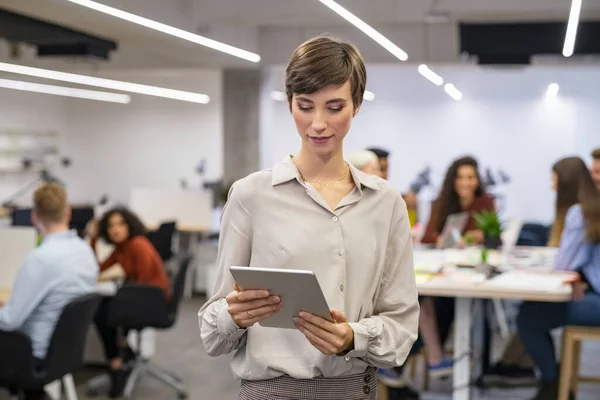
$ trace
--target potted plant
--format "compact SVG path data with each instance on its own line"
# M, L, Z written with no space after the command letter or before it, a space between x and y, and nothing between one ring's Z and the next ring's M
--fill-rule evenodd
M483 211L480 213L474 213L473 216L476 222L478 229L483 232L484 238L484 248L489 249L497 249L501 243L502 224L496 212L494 211Z

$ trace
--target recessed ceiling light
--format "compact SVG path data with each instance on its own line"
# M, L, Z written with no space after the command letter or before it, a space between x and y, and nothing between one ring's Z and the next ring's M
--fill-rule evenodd
M203 94L177 90L153 86L94 77L83 75L25 66L0 62L0 71L30 76L79 84L83 85L101 87L126 92L142 94L173 99L197 103L206 104L210 101L209 96Z
M556 83L552 83L548 85L548 86L545 97L546 101L550 101L554 100L557 96L559 89L559 85Z
M130 103L131 99L129 95L105 92L88 90L44 84L21 81L14 80L0 79L0 88L1 88L55 95L100 101L126 104Z
M366 90L365 91L363 97L364 100L369 101L374 101L375 97L375 94L373 92Z
M445 92L451 97L455 100L457 101L461 100L463 96L461 92L451 83L447 83L444 87Z
M421 64L418 68L418 72L427 79L433 83L438 86L441 86L444 82L443 78L439 75L431 70L427 65L423 64Z
M217 41L177 28L112 7L90 0L66 0L71 2L115 17L130 22L182 39L208 47L221 52L253 62L258 63L261 59L260 55Z
M407 53L401 49L388 39L369 25L333 0L319 0L319 1L345 19L371 38L395 56L402 61L406 61L408 57Z
M270 95L271 98L276 101L286 101L287 99L287 97L285 93L278 91L272 91Z

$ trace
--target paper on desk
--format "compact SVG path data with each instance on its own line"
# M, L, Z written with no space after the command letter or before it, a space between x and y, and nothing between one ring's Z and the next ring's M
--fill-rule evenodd
M486 284L486 286L490 287L506 289L531 290L542 291L553 291L557 290L567 282L571 282L573 277L571 273L546 273L548 274L520 271L514 271L510 272L504 273L490 280Z

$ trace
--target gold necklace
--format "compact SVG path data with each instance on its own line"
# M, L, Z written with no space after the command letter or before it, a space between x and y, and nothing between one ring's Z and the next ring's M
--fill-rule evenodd
M303 179L304 182L309 183L315 185L315 184L320 186L318 187L327 187L335 185L343 181L348 175L349 168L346 168L343 175L339 178L337 180L326 182L322 182L314 180L310 180L305 178L299 170L300 177Z

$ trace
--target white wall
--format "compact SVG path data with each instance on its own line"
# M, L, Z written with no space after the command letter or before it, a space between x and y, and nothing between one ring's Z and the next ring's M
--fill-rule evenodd
M191 70L170 70L166 71L114 71L104 77L204 93L211 97L211 103L204 105L140 95L132 95L132 103L125 105L18 92L0 89L0 127L16 127L27 123L30 127L45 128L51 125L62 134L61 154L71 158L73 163L69 169L56 168L55 173L67 182L70 199L75 202L95 202L104 194L108 194L112 202L127 203L131 187L178 187L183 177L191 185L197 188L201 180L194 170L201 159L206 159L205 178L209 180L220 178L223 170L222 140L221 73L216 70L195 71Z
M370 146L379 146L391 150L390 180L401 190L406 190L424 165L431 165L434 187L423 192L420 200L425 203L435 197L446 169L453 158L470 153L478 158L481 166L504 170L513 178L510 184L499 187L497 191L506 196L505 215L549 222L552 218L554 197L550 189L550 169L553 162L566 155L576 154L587 157L592 147L600 145L600 90L599 69L546 67L533 67L523 70L494 70L467 66L441 67L434 69L458 87L464 94L463 101L455 102L441 89L418 75L415 65L368 65L368 89L375 93L376 100L364 104L345 143L345 151L351 151ZM261 165L266 168L288 153L297 152L300 143L286 104L270 100L269 93L273 90L283 90L283 68L273 68L265 76L262 98L262 116L269 119L261 121ZM554 104L543 102L545 91L549 82L556 82L561 85L559 96ZM426 205L424 216L429 212Z

